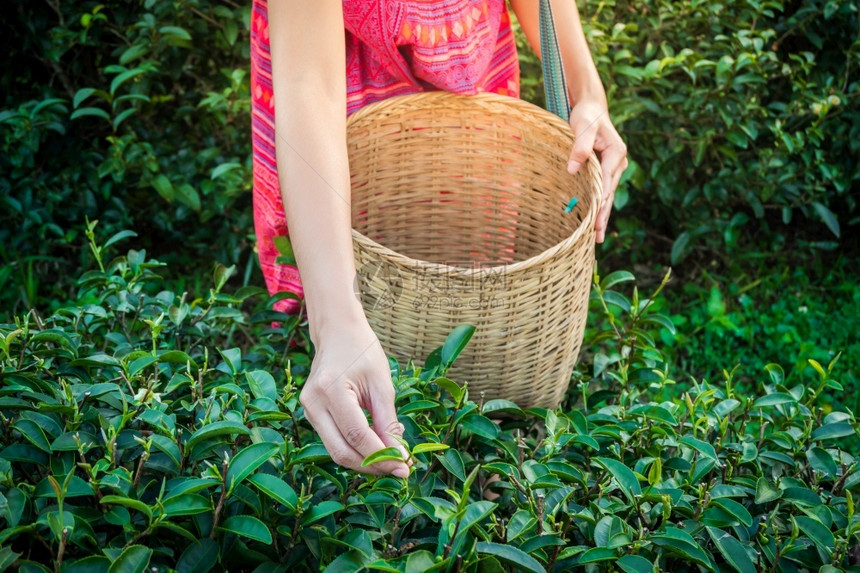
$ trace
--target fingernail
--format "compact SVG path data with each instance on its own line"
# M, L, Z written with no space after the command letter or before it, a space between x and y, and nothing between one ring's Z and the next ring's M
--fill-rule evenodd
M570 160L568 164L568 171L570 174L574 174L581 166L582 165L578 162L573 160Z
M404 479L408 478L409 474L409 470L406 468L397 468L391 473L395 476Z

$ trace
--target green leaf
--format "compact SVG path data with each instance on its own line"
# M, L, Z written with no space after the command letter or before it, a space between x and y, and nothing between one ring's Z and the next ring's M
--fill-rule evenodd
M178 560L176 567L179 573L206 573L212 569L216 564L220 553L219 545L215 540L207 538L201 538L196 542L187 546Z
M70 366L101 367L121 366L121 364L119 360L112 356L106 355L108 354L99 353L76 359L70 362Z
M433 554L426 550L417 550L419 551L410 552L408 555L405 566L405 573L423 573L431 569L435 565L434 556Z
M831 232L838 238L840 237L840 225L834 213L824 205L817 201L812 203L813 208Z
M122 551L122 552L111 565L109 569L109 573L142 573L146 570L153 552L151 549L141 545L131 545Z
M274 500L295 511L298 503L298 497L292 487L283 480L271 474L258 473L249 477L248 481L255 486L262 492Z
M74 120L83 117L89 117L87 116L98 117L104 119L111 122L110 114L109 116L108 112L100 108L87 107L75 110L70 116L70 120Z
M790 394L786 393L775 392L758 398L753 404L752 408L757 409L769 406L774 406L789 403L796 403L795 397Z
M302 525L308 525L344 509L344 506L339 502L331 500L327 500L314 505L302 516Z
M706 526L709 535L720 552L734 569L740 573L756 573L757 569L754 562L744 547L735 537L724 531L710 526Z
M229 279L235 272L236 268L234 264L228 267L218 263L213 272L213 277L216 292L220 292L220 291ZM234 368L234 372L239 370L240 362L231 362L231 364ZM230 349L234 351L238 349Z
M213 509L211 499L198 494L187 493L168 498L162 502L163 509L166 516L178 516L195 515L212 511Z
M467 345L475 331L475 327L471 325L459 325L448 335L442 347L441 354L442 364L446 367L451 365Z
M111 561L106 557L99 555L93 555L71 562L64 561L61 571L64 573L105 573L109 571ZM2 564L0 564L0 570L2 570Z
M694 449L707 458L712 460L718 464L720 463L714 447L709 443L695 438L691 436L684 436L678 441Z
M492 440L499 436L499 427L488 418L479 414L473 413L466 416L460 423L461 427L475 434L488 440Z
M611 473L627 497L632 501L634 496L641 495L641 488L634 472L622 463L616 460L598 457L593 459Z
M278 396L275 380L271 374L262 370L255 370L250 372L245 373L251 392L255 398L266 397L277 402Z
M857 433L851 424L846 422L839 422L827 424L818 428L812 432L812 439L817 440L825 440L851 436L855 435Z
M615 560L617 556L616 550L605 547L593 547L581 554L576 564L579 565L604 561Z
M654 565L646 559L640 556L634 555L624 555L617 560L615 564L626 573L653 573Z
M158 360L165 363L185 365L190 363L190 367L195 370L199 369L199 367L194 359L193 359L186 353L179 350L167 350L158 355Z
M403 461L403 455L400 450L400 449L394 446L390 446L381 449L368 455L362 462L362 467L366 467L378 462L393 460Z
M833 534L830 529L817 520L806 516L794 517L800 530L804 532L817 547L822 550L825 554L830 555L834 549L835 545L835 540Z
M486 554L494 556L505 562L517 567L522 571L529 573L545 573L545 568L535 559L518 548L511 545L506 545L490 542L477 542L476 551L480 554Z
M663 532L649 537L648 540L655 544L669 549L685 558L693 560L706 567L711 568L711 561L708 556L699 544L694 540L690 534L683 530L673 526L665 527Z
M261 442L246 447L239 452L229 463L227 473L227 479L228 491L232 491L242 481L275 455L279 449L279 444Z
M465 466L463 460L459 452L455 449L450 449L441 454L436 454L435 456L446 470L462 482L466 481Z
M689 247L692 237L689 232L685 231L680 234L674 241L671 251L670 259L672 265L676 265L682 261L689 253Z
M124 239L138 236L136 232L128 230L124 230L116 233L107 240L102 247L103 250L114 244Z
M138 111L136 108L128 108L121 112L115 116L112 122L112 126L115 132L121 124L129 117Z
M174 191L173 186L169 179L164 174L159 174L152 179L151 184L161 196L168 202L172 202L174 198Z
M745 442L743 446L742 456L740 460L741 464L750 462L756 460L758 456L758 449L753 442Z
M602 279L600 285L602 290L608 290L613 286L622 282L631 281L635 281L635 276L628 271L620 270L611 273Z
M151 45L148 41L147 44L137 44L133 45L127 49L120 55L119 62L121 65L125 65L147 53L151 49Z
M164 26L158 29L160 34L166 35L175 37L179 39L189 41L192 39L189 33L184 29L180 27L176 26Z
M428 452L439 451L449 449L450 445L438 443L430 442L418 444L412 449L412 454L416 455Z
M106 495L101 498L100 503L105 504L111 504L120 505L137 511L147 516L148 520L151 520L152 516L152 511L147 505L140 501L117 495Z
M113 96L118 88L126 81L149 71L147 68L133 68L135 69L128 70L119 74L112 80L110 88L110 94Z
M449 392L455 402L460 402L465 391L464 387L449 379L444 377L439 377L434 379L434 383L441 388Z
M458 536L469 530L473 526L478 523L491 513L499 504L485 500L483 501L475 502L468 505L461 520Z
M248 515L236 515L227 518L218 529L251 539L268 545L272 543L272 537L271 532L265 524L255 517Z
M8 568L20 557L21 553L13 552L11 548L7 547L2 547L4 548L0 548L0 571L4 571Z
M280 256L278 258L278 264L282 264L295 265L296 263L294 252L289 237L285 236L275 236L273 239L273 243ZM217 167L215 171L218 171Z
M18 430L26 440L33 444L37 448L47 453L51 453L51 446L42 428L37 423L32 420L26 419L20 419L12 424L12 428Z
M836 463L832 456L825 450L819 447L811 447L806 453L807 459L813 469L825 474L831 478L835 478L838 471L838 468Z
M229 163L224 163L219 165L212 170L210 178L213 180L217 179L224 175L224 174L234 170L241 169L242 165L236 162L231 162ZM281 239L286 237L275 237L275 239ZM282 254L285 254L279 249L277 250ZM289 253L292 253L291 248ZM276 243L276 249L277 247L277 241Z
M251 434L247 427L240 423L228 420L221 421L209 424L198 430L191 436L186 444L186 448L191 448L201 441L220 436L238 434L247 435Z
M765 366L765 369L768 373L774 385L779 385L783 384L784 380L784 372L782 368L779 364L770 363Z
M90 97L93 93L97 92L95 88L82 88L76 92L73 101L73 106L76 110L83 101Z
M762 504L770 502L780 498L783 494L783 490L778 488L771 483L764 477L760 477L757 482L756 486L755 501L756 504Z
M725 498L720 498L712 500L713 504L721 508L736 518L739 522L748 527L752 526L753 519L750 513L743 505L733 500Z
M189 207L194 211L199 213L201 210L201 200L198 191L194 187L187 183L184 183L175 188L177 199L183 204Z

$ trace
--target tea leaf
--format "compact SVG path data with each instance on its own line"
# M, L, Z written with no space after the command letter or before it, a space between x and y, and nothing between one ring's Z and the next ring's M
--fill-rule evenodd
M298 503L298 498L295 492L291 486L281 479L270 474L262 473L258 473L249 477L248 481L255 486L262 492L276 501L295 511Z
M255 517L248 515L235 515L228 518L220 525L218 529L225 531L263 543L268 545L272 543L272 536L270 531L262 521Z
M511 545L504 545L492 542L477 542L476 551L480 554L487 554L492 555L507 563L511 564L528 573L545 573L545 569L538 561L521 550Z
M602 458L598 457L593 460L603 466L615 479L627 497L632 500L634 496L642 495L641 489L638 480L633 471L619 461L607 458Z
M740 573L756 573L757 569L753 560L747 552L746 548L735 538L728 533L713 527L707 526L706 528L712 540L720 552L733 567Z
M368 455L362 462L362 467L366 467L375 463L383 461L391 461L389 460L403 461L403 455L399 448L393 446L389 446L381 449Z
M268 443L257 443L246 447L237 454L229 463L227 473L227 483L228 491L232 491L235 487L267 461L273 457L278 451L280 447L276 444Z
M441 358L442 364L446 367L450 366L464 349L475 332L475 327L470 325L459 325L448 335L442 347L441 354Z
M237 434L248 435L251 433L246 426L240 423L228 420L223 420L205 426L196 431L189 439L185 446L190 449L202 441L216 437L227 435L233 435Z
M220 554L220 550L217 542L208 538L203 538L190 545L185 549L177 562L176 569L181 572L196 573L205 573L211 570L216 564Z
M114 560L107 573L143 573L146 569L153 553L152 549L139 545L131 545L123 550L121 554Z

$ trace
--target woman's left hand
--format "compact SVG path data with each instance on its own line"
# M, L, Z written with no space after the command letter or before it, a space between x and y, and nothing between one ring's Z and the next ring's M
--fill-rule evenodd
M575 143L569 159L568 170L571 174L575 173L585 164L593 149L597 154L601 165L603 185L603 191L600 201L600 206L595 228L597 244L603 242L613 203L615 190L624 171L628 165L626 146L612 124L605 104L580 101L571 111L570 124L575 135Z

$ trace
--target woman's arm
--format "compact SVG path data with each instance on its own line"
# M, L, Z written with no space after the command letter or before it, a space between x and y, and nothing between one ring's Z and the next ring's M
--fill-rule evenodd
M597 242L603 242L615 191L621 176L627 165L626 146L610 121L605 92L588 46L579 16L576 0L551 0L561 56L572 105L570 122L576 138L569 162L569 171L576 174L593 150L599 155L602 169L604 191L600 211L596 222ZM509 0L526 37L540 58L539 22L539 0Z
M351 230L350 185L346 140L345 38L341 0L272 0L268 4L275 114L276 150L279 179L289 232L303 286L310 324L310 332L316 351L311 373L299 397L307 417L319 434L335 462L358 470L364 457L381 448L398 444L384 432L400 433L394 406L394 394L387 359L369 325L354 291L355 270ZM403 462L384 462L362 470L375 472L409 472ZM368 426L362 407L370 410L375 427Z
M304 288L312 338L317 341L322 330L339 318L358 318L361 310L352 291L355 271L352 248L349 176L346 143L346 91L343 22L340 4L330 0L317 2L274 0L269 3L269 30L271 41L278 173L290 235Z

